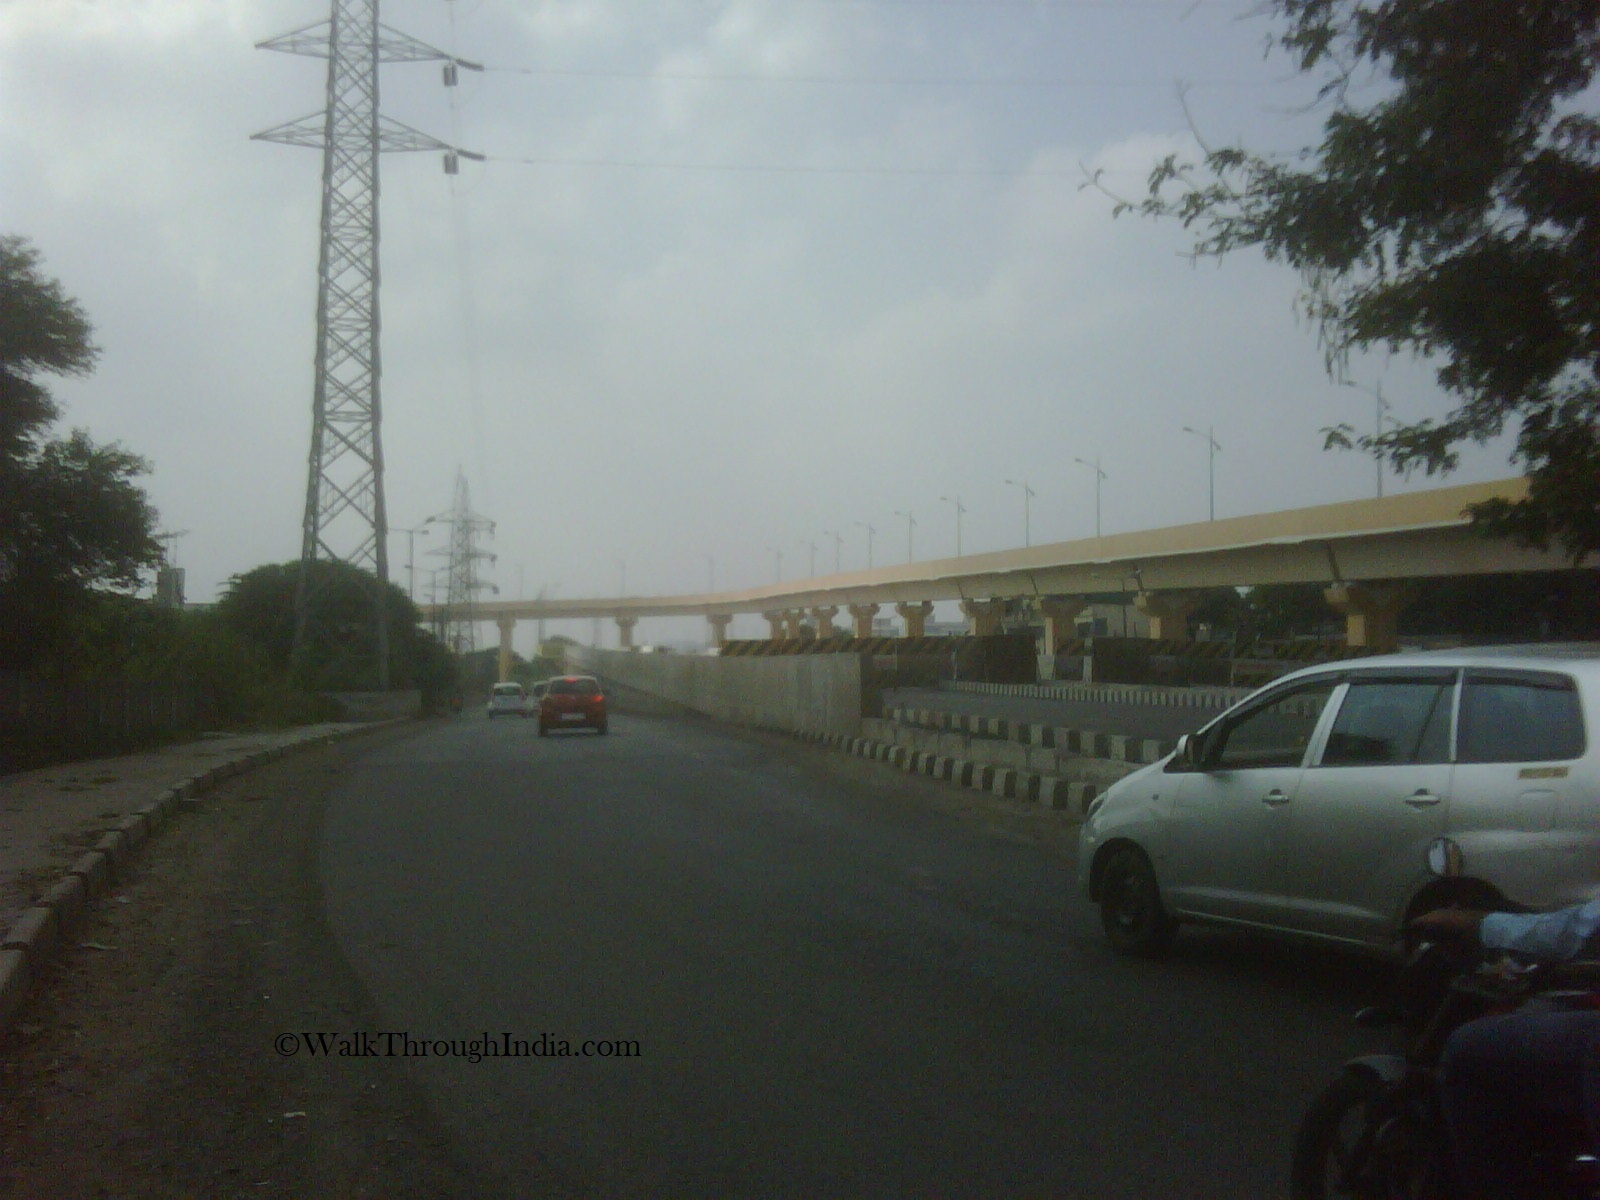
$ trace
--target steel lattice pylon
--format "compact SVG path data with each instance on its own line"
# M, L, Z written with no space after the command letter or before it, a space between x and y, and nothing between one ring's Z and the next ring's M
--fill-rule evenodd
M447 524L449 531L449 546L428 553L448 556L448 579L446 600L438 618L437 636L454 654L465 657L476 652L476 620L473 613L478 594L485 589L496 590L493 585L478 579L478 564L485 559L493 563L497 556L478 548L478 538L484 534L493 535L494 522L472 511L467 482L463 474L458 473L452 510L430 518L431 522Z
M479 67L383 26L378 21L378 0L332 0L330 20L260 43L258 47L329 59L325 111L255 135L257 139L322 149L323 172L312 431L296 612L296 650L304 644L310 599L311 564L321 557L369 569L376 579L375 606L378 687L388 687L388 621L384 599L388 583L380 398L378 155L384 151L440 150L446 153L446 169L454 171L457 155L478 158L379 114L378 65L383 62L445 61L452 66Z

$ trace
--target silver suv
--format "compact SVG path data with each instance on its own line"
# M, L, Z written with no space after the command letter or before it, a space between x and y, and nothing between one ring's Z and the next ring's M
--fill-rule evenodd
M1100 906L1107 937L1119 951L1149 954L1164 949L1180 921L1206 921L1392 952L1409 917L1442 905L1552 907L1590 899L1600 885L1600 644L1485 648L1395 655L1308 668L1265 687L1178 744L1175 754L1118 782L1093 806L1081 832L1079 887Z

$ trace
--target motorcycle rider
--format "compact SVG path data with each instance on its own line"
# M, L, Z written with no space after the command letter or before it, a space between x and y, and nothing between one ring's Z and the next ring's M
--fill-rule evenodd
M1545 1011L1530 1009L1484 1017L1463 1025L1448 1038L1441 1063L1444 1113L1459 1174L1468 1195L1487 1200L1520 1200L1528 1195L1527 1150L1535 1124L1555 1116L1580 1120L1587 1129L1589 1147L1600 1154L1600 1011ZM1440 909L1415 919L1409 928L1426 936L1464 938L1535 961L1553 962L1600 955L1600 898L1553 912L1538 914L1488 913L1462 909Z

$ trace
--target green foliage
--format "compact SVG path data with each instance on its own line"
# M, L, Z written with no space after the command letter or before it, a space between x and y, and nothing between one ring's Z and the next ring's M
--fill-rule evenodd
M320 561L312 565L306 638L298 659L294 654L297 591L300 585L300 563L265 565L232 580L216 611L223 624L263 654L268 669L290 679L307 692L365 691L375 687L376 634L372 596L378 581L369 573L348 564ZM455 686L455 666L448 651L430 633L420 627L418 610L401 589L390 583L385 592L390 628L390 682L397 689L420 689L427 704L448 695Z
M1600 571L1574 570L1565 572L1464 577L1419 581L1412 602L1401 612L1400 627L1402 635L1442 635L1474 642L1600 640Z
M1332 636L1342 633L1343 627L1338 615L1325 600L1325 585L1317 583L1268 584L1251 588L1244 599L1247 612L1246 625L1253 637L1272 639Z
M1418 0L1266 0L1285 25L1277 40L1301 71L1319 77L1326 114L1322 143L1292 161L1272 160L1237 147L1203 148L1199 163L1171 156L1155 168L1144 200L1117 209L1178 220L1196 233L1195 254L1215 257L1250 246L1300 272L1304 310L1321 332L1331 372L1340 373L1353 350L1407 350L1436 365L1438 381L1457 406L1444 417L1361 437L1345 426L1327 432L1329 446L1359 446L1404 471L1447 472L1457 465L1457 446L1517 430L1515 459L1532 479L1527 500L1477 505L1472 516L1485 530L1538 546L1560 545L1575 558L1600 546L1600 259L1600 120L1579 107L1600 66L1600 3L1595 0Z
M86 375L96 358L89 324L78 305L65 296L58 282L40 276L38 253L19 237L0 237L0 625L8 634L0 643L0 668L27 669L47 661L76 618L94 607L98 590L136 587L143 573L159 564L163 552L155 536L156 514L134 479L148 471L146 462L116 445L97 446L82 429L55 441L45 435L60 410L37 377L40 373Z

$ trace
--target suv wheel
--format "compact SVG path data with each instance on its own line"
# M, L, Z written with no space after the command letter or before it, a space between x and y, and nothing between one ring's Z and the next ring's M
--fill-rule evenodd
M1153 868L1144 853L1135 847L1126 847L1115 852L1105 867L1100 893L1102 923L1110 945L1121 953L1156 957L1169 947L1177 926L1164 909Z

